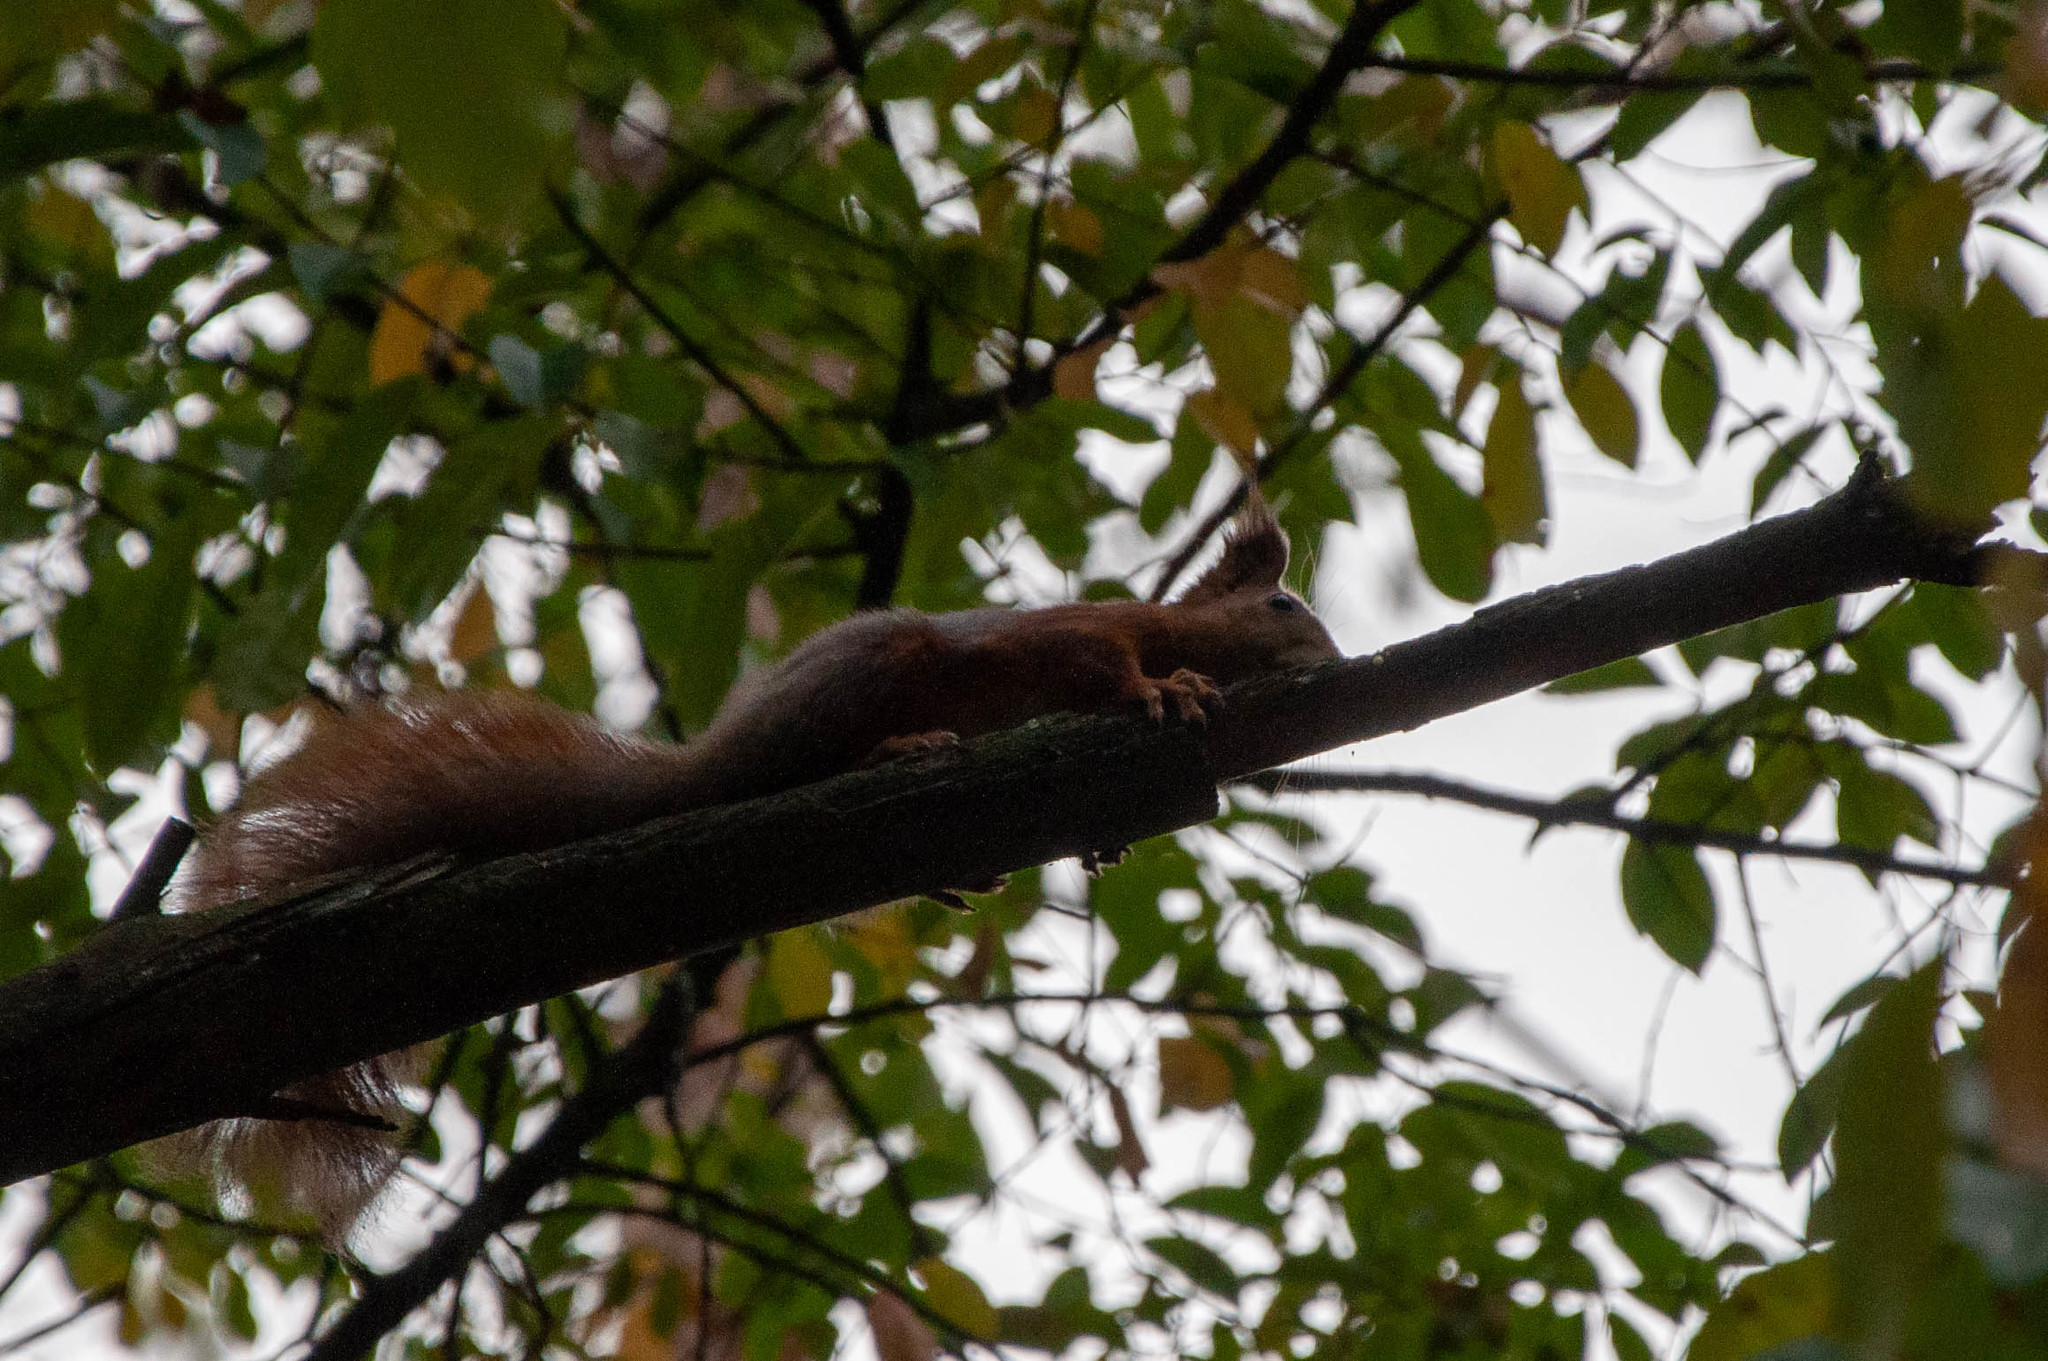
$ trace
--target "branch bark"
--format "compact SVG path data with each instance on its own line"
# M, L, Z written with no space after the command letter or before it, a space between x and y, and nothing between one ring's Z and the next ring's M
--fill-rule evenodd
M1064 717L748 803L705 809L544 852L467 866L446 859L193 915L117 921L70 955L0 985L0 1110L13 1113L0 1154L0 1184L41 1173L209 1119L253 1111L285 1084L604 979L858 909L1192 826L1214 815L1217 782L1468 709L1578 671L1792 606L1914 577L1954 583L1980 580L1986 553L1965 534L1929 530L1912 513L1898 485L1870 465L1824 502L1666 559L1547 589L1481 610L1464 622L1376 653L1238 686L1205 731L1120 716Z

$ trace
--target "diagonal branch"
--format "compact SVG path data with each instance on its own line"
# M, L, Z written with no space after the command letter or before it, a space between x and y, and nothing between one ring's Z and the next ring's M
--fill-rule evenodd
M321 1336L303 1361L355 1361L449 1280L457 1278L497 1232L522 1215L534 1194L576 1168L582 1147L641 1100L672 1082L679 1069L681 1045L696 1010L691 970L673 975L636 1035L593 1072L583 1088L562 1104L546 1129L479 1190L475 1198L425 1249L396 1271L366 1279L356 1304Z
M1578 580L1494 605L1457 624L1377 653L1238 685L1205 730L1116 715L1059 718L745 803L707 808L546 851L467 866L433 858L362 881L314 886L293 898L111 924L69 955L0 984L0 1110L27 1112L0 1146L0 1183L34 1175L256 1104L283 1085L598 981L804 923L1193 825L1214 816L1216 782L1431 721L1585 669L1791 607L1912 577L1956 584L1980 581L2002 549L1975 548L1972 534L1929 529L1873 460L1828 500L1654 563Z

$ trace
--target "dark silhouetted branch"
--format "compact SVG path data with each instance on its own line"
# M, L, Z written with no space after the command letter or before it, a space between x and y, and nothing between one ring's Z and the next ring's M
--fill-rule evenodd
M1743 856L1751 854L1839 864L1875 874L1888 873L1934 880L1960 886L2011 888L2016 880L2011 871L1991 865L1973 869L1905 859L1884 852L1847 845L1793 842L1752 834L1619 814L1603 803L1581 798L1546 800L1489 789L1453 779L1420 773L1385 771L1274 771L1261 772L1246 781L1270 793L1357 792L1399 793L1452 801L1533 820L1542 827L1583 826L1613 830L1647 842L1665 842L1727 850Z

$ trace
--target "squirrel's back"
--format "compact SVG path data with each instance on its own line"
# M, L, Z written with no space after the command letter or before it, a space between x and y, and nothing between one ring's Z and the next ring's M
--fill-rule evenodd
M1136 706L1153 716L1199 720L1223 683L1339 655L1303 601L1280 585L1288 557L1286 536L1256 497L1233 528L1221 558L1173 605L1125 601L928 615L901 609L858 615L818 632L780 662L740 681L703 735L679 747L622 736L537 698L508 690L390 699L322 717L299 750L250 779L235 805L205 832L175 891L174 906L188 911L278 892L327 874L394 864L437 849L477 860L545 848L692 808L775 793L934 742L986 733L1050 713ZM401 1124L402 1056L389 1056L294 1084L277 1095L267 1118L226 1119L172 1138L165 1162L207 1172L227 1198L269 1201L309 1213L339 1242L394 1170L400 1155L375 1123Z

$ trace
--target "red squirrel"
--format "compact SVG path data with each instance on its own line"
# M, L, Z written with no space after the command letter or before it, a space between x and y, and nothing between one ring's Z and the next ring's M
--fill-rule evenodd
M1300 597L1281 586L1289 544L1269 509L1255 498L1231 527L1221 559L1172 604L1122 601L926 614L903 608L857 615L817 632L779 663L740 680L703 734L679 746L620 735L536 697L515 691L455 692L362 704L318 724L300 749L250 779L233 806L203 833L173 893L177 910L195 910L274 892L332 872L388 865L437 849L480 860L549 847L684 810L774 793L909 751L1007 728L1049 713L1139 707L1155 720L1202 721L1219 685L1340 656L1334 642ZM208 1174L226 1199L274 1201L315 1218L331 1240L341 1242L396 1168L396 1145L374 1126L319 1118L222 1120L164 1141L159 1162ZM277 1095L300 1110L350 1111L395 1125L406 1115L397 1095L409 1065L392 1055L296 1083Z

